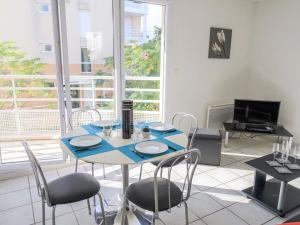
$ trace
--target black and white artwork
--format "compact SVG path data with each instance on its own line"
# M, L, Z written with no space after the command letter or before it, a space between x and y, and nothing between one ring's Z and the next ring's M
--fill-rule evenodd
M231 41L232 35L232 31L231 29L227 29L211 27L210 32L210 39L208 57L210 58L230 59Z

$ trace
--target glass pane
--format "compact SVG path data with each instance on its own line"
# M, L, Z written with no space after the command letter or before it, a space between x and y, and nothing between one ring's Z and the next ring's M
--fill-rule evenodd
M112 119L115 117L114 108L114 63L113 46L113 29L112 0L81 0L77 1L66 1L67 32L68 40L68 47L70 78L70 82L72 102L72 106L73 110L89 107L98 109L104 119Z
M160 91L161 73L160 69L161 65L161 35L163 27L164 6L160 5L129 1L125 1L124 35L125 45L124 53L125 55L124 65L126 73L125 76L125 98L134 100L135 118L149 120L159 120L161 113L160 101L161 95Z
M25 152L21 145L21 140L27 139L34 152L40 158L49 160L55 158L61 160L62 156L59 146L58 138L60 134L60 130L58 102L56 72L54 48L53 43L53 34L51 1L34 1L30 0L14 1L4 0L0 2L0 125L0 134L3 140L13 140L8 147L5 141L0 143L0 164L27 160ZM45 141L47 146L53 146L46 149L41 147ZM39 142L39 147L35 144Z

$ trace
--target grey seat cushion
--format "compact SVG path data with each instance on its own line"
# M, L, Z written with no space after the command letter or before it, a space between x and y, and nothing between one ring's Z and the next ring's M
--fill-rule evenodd
M171 167L173 163L173 161L174 163L176 159L177 161L174 165L176 165L182 162L185 158L185 156L182 156L178 158L180 159L177 160L177 158L169 160L164 164L163 163L162 167ZM158 164L162 161L155 161L150 163L154 164L152 165L158 166Z
M52 205L63 204L75 202L83 200L91 197L97 194L100 189L100 185L98 181L94 177L89 174L81 173L75 173L73 174L67 175L59 178L48 183L49 200Z
M134 183L129 186L126 192L127 199L136 205L146 210L154 212L155 210L154 186L154 178L149 178L138 182ZM158 178L158 198L159 212L164 210L169 209L169 180L164 178ZM182 199L182 193L179 187L171 181L170 186L170 190L171 207L178 205Z

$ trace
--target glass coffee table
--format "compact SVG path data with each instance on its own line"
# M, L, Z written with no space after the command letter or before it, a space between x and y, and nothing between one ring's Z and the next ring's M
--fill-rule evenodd
M300 170L290 170L293 172L290 174L283 174L279 173L272 167L267 164L266 161L272 161L274 156L270 154L265 156L252 160L245 162L249 165L255 169L254 185L242 191L244 192L248 197L256 201L264 207L269 209L283 217L286 213L291 211L300 206L300 189L288 184L291 181L296 179L300 177ZM266 179L267 174L273 177L273 179L267 180ZM300 165L300 160L297 160L296 163ZM294 161L294 159L290 158L289 161Z

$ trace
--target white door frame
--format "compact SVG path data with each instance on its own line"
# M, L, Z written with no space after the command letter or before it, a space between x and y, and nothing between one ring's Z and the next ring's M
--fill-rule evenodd
M165 79L166 75L167 61L166 57L167 53L167 22L169 6L170 2L167 0L128 0L128 1L160 5L164 7L162 18L163 19L162 24L161 45L161 56L160 79L160 120L163 121L165 120L165 106L164 102L165 98ZM121 97L118 102L119 106L121 106L121 102L125 97L125 79L124 56L124 25L125 25L124 21L125 9L124 4L125 6L125 0L113 0L120 3L118 8L119 12L120 18L116 19L117 21L116 27L119 27L118 34L114 37L117 42L120 49L121 50L117 52L121 55L114 55L119 57L120 61L117 68L118 68L119 74L117 71L116 76L118 77L119 85L118 83L120 93L119 97ZM117 116L119 119L121 115L121 107L120 107L115 111L119 110ZM117 64L114 65L117 66ZM119 60L114 60L117 61Z

